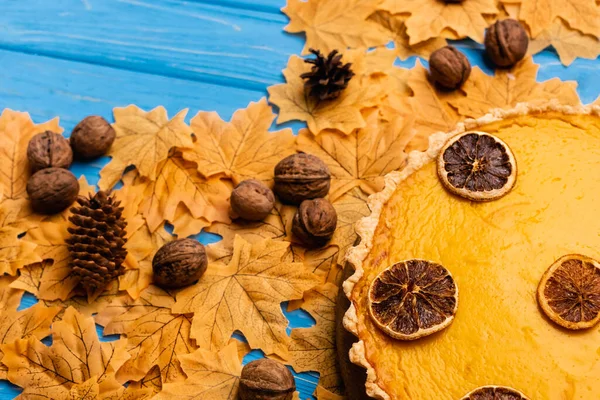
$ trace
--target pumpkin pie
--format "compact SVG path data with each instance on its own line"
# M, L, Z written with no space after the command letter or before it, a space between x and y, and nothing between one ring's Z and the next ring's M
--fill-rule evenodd
M509 111L497 110L482 118L461 123L453 132L432 135L427 152L413 152L405 169L387 175L385 189L369 199L372 214L356 224L361 243L349 251L346 259L355 266L355 273L344 282L344 290L351 304L344 318L344 326L359 338L350 351L350 361L367 369L366 394L378 399L409 400L454 400L477 397L473 393L518 393L517 397L543 400L600 399L600 324L574 331L557 324L539 307L538 288L549 268L566 255L583 255L583 260L600 260L600 106L568 107L552 104L541 106L522 104ZM415 336L416 340L402 340L390 334L373 315L372 303L381 297L381 279L389 281L390 268L407 265L407 260L424 260L445 270L459 289L456 312L447 314L453 320L426 336ZM510 191L492 201L473 201L449 190L440 179L438 162L441 150L452 138L472 131L498 138L509 147L518 166L518 175Z

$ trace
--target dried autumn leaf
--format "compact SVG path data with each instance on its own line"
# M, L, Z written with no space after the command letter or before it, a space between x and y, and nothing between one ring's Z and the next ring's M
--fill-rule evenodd
M278 123L294 120L306 121L309 129L313 134L317 135L325 129L335 129L349 135L354 129L364 127L365 123L360 111L364 108L375 105L374 99L380 96L380 89L375 85L364 84L363 82L372 83L363 73L365 66L364 53L347 51L344 55L342 61L352 63L352 69L357 75L350 80L347 88L343 90L338 98L330 100L320 100L308 95L304 87L304 80L299 76L310 70L310 65L304 62L302 58L294 55L290 57L287 67L283 71L287 83L268 87L269 101L279 107Z
M323 387L319 385L316 389L315 394L317 400L344 400L346 397L331 392Z
M156 179L152 181L143 179L137 182L146 184L145 199L141 206L141 210L151 231L156 231L165 221L174 220L179 203L185 204L194 218L204 218L211 222L216 221L224 222L229 221L228 211L229 207L228 201L231 191L231 186L218 178L205 179L197 170L197 164L184 160L179 152L172 152L167 159L159 163L156 172Z
M563 65L568 66L577 58L596 59L600 53L600 40L594 36L582 34L579 30L572 29L562 19L557 18L551 27L545 29L529 43L528 50L530 54L536 54L550 46L554 47L560 58Z
M86 381L86 382L74 384L69 392L68 399L71 400L94 400L99 399L100 394L100 390L99 385L97 381L97 377L93 375L93 377Z
M430 39L442 36L452 39L468 37L480 43L483 42L485 30L489 24L483 16L488 15L496 15L498 11L495 0L472 0L456 3L447 3L443 1L435 0L385 0L379 8L388 11L393 14L410 14L405 23L410 45L414 45ZM455 34L447 35L448 30Z
M234 241L234 254L228 265L210 264L208 269L196 285L187 288L177 294L177 301L173 308L174 313L193 313L202 317L193 319L192 334L202 349L218 350L224 347L233 333L238 329L246 338L251 348L260 348L267 354L276 354L285 358L289 338L286 334L287 321L280 308L281 302L301 298L304 292L317 284L318 280L300 263L286 262L285 257L290 247L290 243L269 239L252 244L237 235Z
M359 187L368 194L375 193L383 189L383 178L385 174L401 168L404 164L406 157L404 150L407 144L412 139L412 120L400 116L389 122L381 120L377 110L370 110L365 117L367 124L364 128L356 130L349 135L343 135L334 131L325 131L316 137L305 129L300 131L298 138L298 150L317 156L325 162L329 168L332 177L329 198L333 202L344 194L355 187Z
M68 308L62 320L54 323L52 327L52 345L47 347L36 338L21 339L1 346L4 356L2 361L8 368L8 379L13 383L23 388L22 398L67 399L73 386L83 384L95 376L100 394L109 394L123 388L115 377L115 373L129 357L125 347L125 340L110 342L100 342L97 336L93 317L85 318L72 308Z
M104 334L124 334L127 338L126 347L131 357L119 371L118 376L121 381L142 379L154 365L159 365L163 382L175 382L186 379L180 364L179 357L194 351L197 347L194 340L190 338L191 315L174 314L170 311L175 301L174 294L152 285L142 292L140 298L133 300L129 295L122 295L117 298L96 316L96 322L105 327Z
M337 350L335 342L336 320L336 304L338 292L338 287L331 283L326 283L307 292L304 297L305 302L302 308L309 312L316 321L315 325L309 328L292 329L289 351L291 358L291 364L296 372L316 371L320 373L319 385L335 393L341 393L343 384L339 370L337 359Z
M430 54L436 50L447 45L446 39L439 37L435 37L416 44L410 45L405 22L407 17L402 15L394 15L385 11L378 11L369 17L369 20L375 22L386 30L394 41L396 53L401 60L405 60L412 56L420 56L425 58L429 58Z
M276 116L264 98L257 102L251 102L246 109L241 109L235 112L230 123L225 122L214 112L200 112L191 120L191 126L197 138L193 150L183 151L183 158L196 163L201 174L208 178L218 175L222 175L233 180L234 184L246 179L252 178L267 181L272 179L274 166L284 157L294 153L294 139L291 129L286 129L276 132L269 132L268 130Z
M529 56L510 70L497 70L495 76L491 77L485 74L477 67L473 69L470 79L463 85L462 90L466 93L466 97L449 100L462 116L477 118L484 115L494 108L512 109L517 103L538 101L545 102L555 99L564 104L575 105L580 103L576 90L577 82L563 82L556 78L540 83L536 81L539 65L535 64Z
M50 326L54 318L61 309L58 307L46 307L42 304L38 303L33 306L17 312L17 304L12 303L10 307L3 307L0 316L0 345L9 344L15 340L27 338L31 336L38 339L42 339L50 334ZM0 379L7 379L7 367L0 362ZM2 359L3 353L0 346L0 360Z
M345 256L339 252L339 247L335 245L332 245L324 248L307 250L304 254L304 263L307 268L318 277L319 277L322 283L329 282L339 284L342 277L342 269L338 263L339 258ZM346 230L346 219L347 215L343 214L341 221L341 228Z
M108 154L112 159L100 173L101 177L99 185L103 190L112 188L120 179L126 168L133 165L142 177L146 177L152 181L156 179L158 165L168 157L170 151L173 147L184 148L192 147L192 130L184 121L187 110L182 111L169 121L166 111L163 107L157 107L149 112L145 112L136 106L131 105L123 108L115 108L113 112L115 120L113 127L116 132L116 139Z
M10 276L4 275L5 276L0 275L0 309L5 310L9 310L16 309L20 304L23 293L23 291L18 289L13 288L9 285L16 279Z
M15 275L19 269L26 265L37 262L41 260L36 251L36 244L26 239L18 239L23 232L22 230L11 226L0 227L0 275L4 274Z
M269 215L263 221L247 221L240 219L236 220L229 224L216 223L209 227L207 231L221 236L222 240L207 247L207 253L211 263L217 263L224 266L230 262L234 252L234 240L236 236L239 236L251 244L257 243L265 239L275 239L291 242L292 238L291 229L292 221L296 208L292 206L283 204L276 200L275 206Z
M109 304L120 294L118 281L114 281L91 303L88 302L87 293L82 288L77 289L73 292L73 296L65 300L54 300L50 301L46 300L41 300L39 301L48 307L55 306L61 308L54 320L61 319L65 311L70 307L74 308L78 313L86 317L91 316L101 311Z
M173 227L173 234L179 237L184 238L198 234L205 228L210 227L211 222L202 217L195 219L185 204L180 203L175 213L175 217L169 222ZM216 224L216 221L212 224Z
M594 0L521 0L518 18L529 27L532 37L536 37L546 29L550 29L555 20L560 17L564 20L572 27L582 32L582 33L600 37L600 8ZM506 3L513 3L511 0Z
M413 150L423 150L427 149L429 145L428 138L433 133L452 130L461 119L457 112L449 105L450 100L461 97L457 91L448 93L437 90L435 86L428 78L428 73L418 59L415 67L410 70L407 82L409 87L413 91L413 96L410 100L411 108L414 113L416 134L407 147L406 152Z
M287 32L294 33L305 32L306 42L302 54L309 54L308 48L315 48L327 53L335 49L343 51L347 48L357 48L364 49L385 44L390 40L386 31L376 24L368 20L369 16L374 13L381 0L346 0L342 7L338 0L305 1L297 0L289 0L282 10L290 19L290 23L284 28Z
M148 400L152 398L161 391L163 386L160 368L158 366L154 366L141 380L130 382L122 397L118 400Z
M27 148L29 141L35 134L49 130L58 133L62 133L63 129L59 126L58 118L37 125L33 123L28 113L23 113L5 109L0 116L0 169L2 172L0 175L0 200L9 199L15 200L26 197L26 186L30 173L27 155Z
M237 400L238 396L239 379L242 369L241 360L238 355L237 345L231 342L218 352L213 352L202 349L197 350L191 354L180 357L182 366L188 378L186 381L164 385L163 389L153 400L168 400L195 399L200 400L204 399Z
M357 237L355 230L355 226L358 221L364 217L370 215L371 211L368 206L367 201L368 196L357 187L332 203L338 215L338 226L330 243L339 246L338 260L338 264L343 264L345 255L348 249L355 244Z

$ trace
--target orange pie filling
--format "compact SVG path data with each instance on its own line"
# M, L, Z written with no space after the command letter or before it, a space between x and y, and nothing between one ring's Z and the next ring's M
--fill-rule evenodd
M364 345L364 359L371 367L372 382L381 398L420 400L457 400L481 386L494 385L515 388L531 399L550 400L582 399L589 400L600 398L600 325L577 331L565 329L552 321L538 306L536 295L540 280L548 268L565 254L581 254L600 261L600 118L592 115L567 115L550 111L542 114L513 117L476 127L477 131L490 133L509 145L518 165L518 177L512 191L497 200L486 202L471 201L450 193L439 181L434 158L400 182L382 210L367 254L362 263L363 275L352 288L351 299L356 311L355 332ZM414 341L395 340L377 326L369 312L369 288L380 273L395 263L412 259L429 260L445 267L452 275L460 292L459 306L451 324L438 332Z

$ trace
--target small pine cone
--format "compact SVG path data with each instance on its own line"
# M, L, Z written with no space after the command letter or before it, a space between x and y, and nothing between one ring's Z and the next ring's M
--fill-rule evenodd
M90 194L88 198L79 196L77 203L81 206L71 208L72 215L69 219L72 224L68 229L70 236L66 241L71 255L72 274L80 278L80 284L86 291L89 299L93 299L103 291L111 281L124 273L124 268L122 264L128 251L124 248L127 222L122 217L123 208L108 192L100 191L94 195Z
M337 50L334 50L325 58L318 50L310 49L308 50L317 57L313 59L306 59L305 62L313 65L310 72L304 73L300 77L305 80L305 87L309 92L310 95L321 100L333 99L338 97L343 90L347 87L350 80L355 74L351 69L351 63L344 64L341 62L342 56Z

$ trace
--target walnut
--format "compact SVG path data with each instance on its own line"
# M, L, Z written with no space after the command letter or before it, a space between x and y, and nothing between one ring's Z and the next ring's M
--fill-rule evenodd
M261 181L250 179L241 182L235 187L231 195L230 201L233 219L240 218L251 221L260 221L267 217L274 207L275 199L273 192L265 185Z
M335 209L328 200L320 198L312 200L306 200L302 202L293 218L292 231L296 238L309 247L320 247L326 244L330 240L334 233L337 225L337 214Z
M32 207L34 211L42 214L53 214L61 212L70 206L77 198L80 189L79 184L75 176L68 170L61 168L47 168L39 171L34 174L29 178L26 189L29 196Z
M164 288L177 288L187 286L195 282L203 275L207 268L207 258L204 246L194 239L179 239L167 243L161 247L155 255L152 262L154 277L154 283Z
M322 160L315 156L304 153L298 153L285 158L278 163L275 168L275 184L274 191L283 202L294 204L298 204L307 199L311 199L320 197L324 197L328 194L330 186L330 173L328 167Z
M241 400L291 400L296 389L294 378L290 371L282 364L274 360L263 358L251 362L244 366L240 377L239 396Z
M70 146L68 140L61 135L50 131L45 131L34 136L29 142L27 150L27 155L32 172L36 172L42 169L55 167L68 169L73 161L73 154Z
M465 55L452 46L446 46L435 51L431 54L429 62L430 68L430 74L433 81L444 88L452 90L456 89L462 85L468 78L471 72L471 66Z
M92 159L106 154L115 140L116 134L110 123L100 116L88 116L81 121L73 130L70 138L70 142L76 157L83 159Z
M487 55L497 67L511 67L523 58L527 51L529 39L523 26L517 20L511 19L507 19L498 21L489 27L486 33L484 42Z

